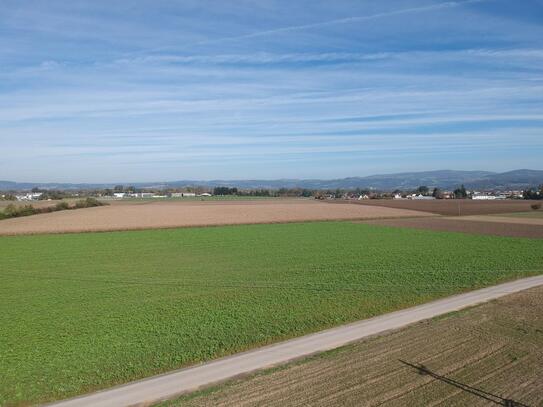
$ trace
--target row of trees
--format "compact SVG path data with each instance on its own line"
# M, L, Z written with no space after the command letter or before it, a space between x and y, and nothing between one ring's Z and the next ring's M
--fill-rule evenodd
M534 188L530 188L524 191L523 194L524 199L531 200L543 200L543 184L539 186L539 189Z
M432 196L437 199L441 199L445 196L442 190L436 187L433 189L430 195L430 189L426 186L419 186L415 192L422 195L427 196ZM468 193L463 184L461 187L455 189L453 192L454 197L458 199L468 198ZM397 191L400 192L402 191Z
M215 187L213 190L213 194L216 195L238 195L238 189L234 187L235 188L223 187Z

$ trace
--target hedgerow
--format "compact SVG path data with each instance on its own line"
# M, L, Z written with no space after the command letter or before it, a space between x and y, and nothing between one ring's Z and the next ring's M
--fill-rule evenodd
M27 216L44 213L56 212L57 211L77 209L93 207L106 205L108 205L94 198L88 198L76 201L72 206L66 201L62 201L53 206L51 206L40 208L36 208L29 204L23 206L19 206L12 204L8 205L3 211L0 211L0 220L4 219Z

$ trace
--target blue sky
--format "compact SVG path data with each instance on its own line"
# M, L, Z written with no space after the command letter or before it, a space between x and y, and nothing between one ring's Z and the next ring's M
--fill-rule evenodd
M113 1L0 0L0 179L40 182L111 182L160 181L181 179L328 178L435 169L469 169L502 171L519 168L542 169L543 143L543 0L483 0L463 1L402 0L378 1L310 1L238 0L234 2L197 0L169 1L153 0Z

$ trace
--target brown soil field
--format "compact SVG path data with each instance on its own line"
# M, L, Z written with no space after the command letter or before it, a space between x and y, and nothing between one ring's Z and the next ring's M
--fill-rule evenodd
M432 320L421 322L406 328L356 343L346 347L232 381L160 405L164 406L316 406L446 406L543 405L543 291L542 287L503 297L498 300ZM520 404L506 404L505 399L513 400Z
M538 201L520 200L486 201L470 200L405 200L384 200L344 201L332 201L336 203L357 204L367 206L373 206L423 211L442 215L451 216L481 215L488 214L501 214L509 212L523 212L531 210L530 205Z
M315 200L285 199L286 200L246 201L183 202L175 201L134 203L130 202L124 204L120 202L107 206L65 211L8 219L0 221L0 235L97 231L130 230L158 228L263 223L272 223L329 220L347 220L420 216L433 216L425 213L400 209L354 205L333 205Z
M539 224L522 222L508 222L509 218L501 218L495 217L494 221L481 220L477 220L485 216L475 216L473 217L462 217L448 218L442 217L398 219L385 219L362 221L365 223L387 226L420 229L424 230L447 231L475 234L516 237L537 238L543 238L543 224ZM536 221L541 221L538 219L530 219Z

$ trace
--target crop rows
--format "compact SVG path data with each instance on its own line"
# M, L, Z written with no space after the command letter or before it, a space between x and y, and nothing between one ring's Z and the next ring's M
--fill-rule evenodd
M427 301L432 299L518 277L539 274L543 268L543 241L399 229L344 222L241 226L57 235L16 236L0 238L0 324L2 331L0 338L0 405L49 401L147 376L189 364Z

